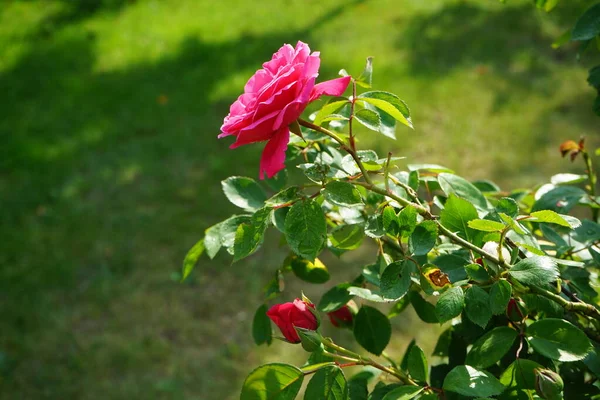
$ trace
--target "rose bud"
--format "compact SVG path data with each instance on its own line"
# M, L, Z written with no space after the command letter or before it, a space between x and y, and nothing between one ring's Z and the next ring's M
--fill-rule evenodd
M564 385L563 381L559 374L549 369L535 369L535 388L537 393L542 399L551 400L563 400L562 392Z
M524 315L519 304L518 303L516 299L512 298L511 298L508 303L506 310L506 315L508 319L514 322L522 322L524 318Z
M267 316L276 324L287 341L294 343L302 342L295 328L296 327L303 328L309 330L316 330L319 324L316 317L310 309L314 309L314 305L298 299L291 302L273 305L267 312Z
M347 327L351 328L353 326L354 312L350 306L353 306L355 309L355 305L352 301L347 304L336 310L328 313L328 316L331 322L335 327L342 328Z
M340 96L346 90L351 78L347 76L316 84L320 63L320 52L312 52L307 44L299 41L294 48L287 43L275 53L270 61L264 63L263 68L257 71L245 85L244 92L231 106L229 114L225 117L219 137L234 136L236 140L229 148L235 148L240 146L258 142L266 142L261 158L259 174L261 179L266 175L270 178L285 167L284 163L290 135L290 124L298 131L297 120L310 102L317 100L323 95Z

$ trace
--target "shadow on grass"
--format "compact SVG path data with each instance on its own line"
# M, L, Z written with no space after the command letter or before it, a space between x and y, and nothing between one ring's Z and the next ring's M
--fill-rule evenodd
M0 110L0 195L4 202L0 212L0 311L3 315L0 342L1 393L21 393L23 398L98 398L109 388L112 398L153 398L166 391L181 399L187 393L236 393L248 367L245 353L249 352L250 317L245 314L249 296L258 300L261 287L281 260L281 252L273 247L243 264L230 265L225 256L205 265L188 285L179 284L175 273L186 251L202 234L204 229L235 211L225 201L218 182L231 174L257 175L260 146L229 152L227 141L215 139L232 97L212 103L210 97L220 83L250 66L260 67L282 43L305 40L318 49L318 38L311 37L311 29L361 1L351 1L318 18L302 30L262 36L245 36L228 42L207 43L192 35L181 42L178 50L155 63L141 64L121 71L95 72L94 36L83 30L68 35L32 36L28 51L11 69L0 73L0 90L3 94ZM56 16L52 23L54 29L73 24L102 9L93 5L99 2L81 2L72 12ZM335 70L321 69L323 78L335 77ZM224 376L204 373L215 369ZM115 10L128 2L117 2Z
M491 10L483 5L463 2L448 5L437 12L414 17L407 21L397 21L407 27L398 38L397 46L406 51L410 73L415 76L424 76L434 81L458 70L470 70L481 76L492 75L496 81L489 80L485 83L491 85L496 94L495 109L499 110L505 105L531 91L542 92L550 96L555 86L547 82L557 64L575 64L576 47L572 45L566 45L556 50L550 46L556 38L557 34L546 29L549 23L555 24L559 32L569 29L586 4L567 4L560 7L552 14L547 14L535 8L530 2L519 5L505 5ZM540 82L546 83L545 87L540 87Z

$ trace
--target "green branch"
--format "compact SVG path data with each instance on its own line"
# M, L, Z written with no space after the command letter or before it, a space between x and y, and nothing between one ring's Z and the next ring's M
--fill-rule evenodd
M542 288L535 286L530 286L529 289L534 293L547 298L557 303L562 306L565 310L569 311L576 312L589 316L595 319L600 321L600 311L594 306L584 302L572 302L567 300L560 296Z

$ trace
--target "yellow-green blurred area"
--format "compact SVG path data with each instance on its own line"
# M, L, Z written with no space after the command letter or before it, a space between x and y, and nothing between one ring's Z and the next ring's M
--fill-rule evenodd
M341 67L358 75L367 56L374 56L374 87L396 93L410 105L416 130L400 127L397 142L371 132L359 131L360 145L408 157L408 163L442 163L468 178L491 178L508 189L545 182L553 173L584 170L559 157L558 144L583 135L597 145L600 120L590 111L595 94L586 83L587 69L599 60L590 53L577 62L577 47L570 43L555 51L550 44L568 28L591 1L562 1L550 15L536 9L530 0L509 0L505 6L494 0L220 0L4 0L0 10L0 399L236 399L246 373L263 362L275 360L301 364L307 357L299 347L278 342L269 348L254 346L251 337L251 317L262 300L262 288L286 256L277 233L271 231L261 252L235 265L224 253L214 260L202 259L189 280L179 284L181 260L207 227L239 211L222 196L220 181L231 175L257 176L261 144L228 150L229 140L215 138L230 104L242 91L245 82L282 44L303 40L322 55L320 80L333 79ZM356 274L376 256L368 245L356 255L322 257L334 276L323 288L289 278L284 301L299 296L301 288L316 301L331 284ZM413 336L430 354L437 327L424 327L410 310L393 321L397 332L389 351L397 359ZM352 344L350 333L327 330L344 344Z

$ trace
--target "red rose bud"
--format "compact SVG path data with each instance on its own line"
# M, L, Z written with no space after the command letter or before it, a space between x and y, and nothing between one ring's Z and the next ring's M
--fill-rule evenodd
M316 317L310 309L315 306L298 299L291 302L273 305L267 312L267 315L278 327L285 338L292 343L300 343L301 341L295 327L303 328L309 330L316 330L318 327L318 322Z
M475 263L479 264L480 266L484 266L483 259L481 258L476 258L475 261Z
M332 324L336 327L341 328L348 327L352 327L354 315L351 309L348 305L344 305L344 306L337 310L328 313L328 316Z
M524 316L518 303L513 297L509 301L508 306L507 304L506 314L509 319L510 320L514 322L521 322L524 318Z

